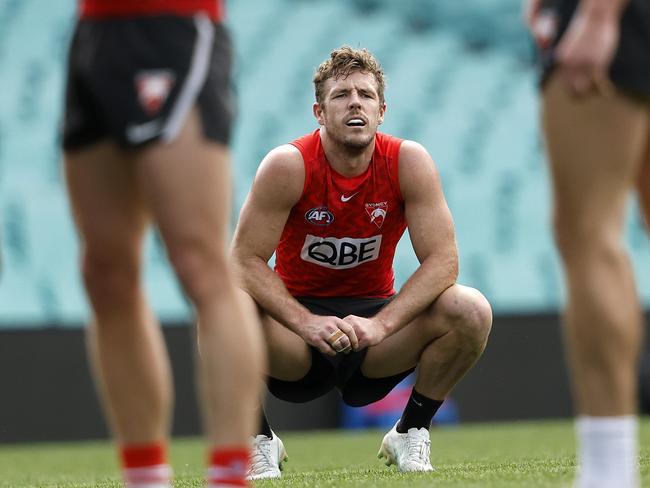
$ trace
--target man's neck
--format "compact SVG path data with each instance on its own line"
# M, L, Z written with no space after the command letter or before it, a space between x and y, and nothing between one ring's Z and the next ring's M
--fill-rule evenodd
M372 142L364 148L358 150L344 146L335 142L329 137L324 129L321 129L320 136L326 158L331 167L340 174L347 177L353 177L362 174L368 167L371 161L375 146L375 137Z

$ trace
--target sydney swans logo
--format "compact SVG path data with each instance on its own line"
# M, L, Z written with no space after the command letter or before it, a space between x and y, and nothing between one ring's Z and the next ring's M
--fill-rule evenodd
M367 213L370 218L370 222L375 224L379 228L381 228L383 224L387 214L387 201L382 202L370 203L365 203L365 209Z

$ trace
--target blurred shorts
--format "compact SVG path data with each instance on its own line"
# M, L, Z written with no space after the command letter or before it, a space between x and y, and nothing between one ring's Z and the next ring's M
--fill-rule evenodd
M198 107L205 137L219 143L228 144L234 115L234 100L231 83L232 47L228 30L221 24L215 23L202 13L194 16L162 15L104 19L82 19L78 21L69 52L63 136L64 149L80 148L108 137L124 148L139 147L155 141L170 142L177 137L193 107Z
M617 87L632 95L640 96L645 99L650 98L650 0L629 0L621 21L621 33L619 45L610 69L610 78ZM548 46L540 48L541 75L542 83L549 77L555 65L555 50L566 30L577 7L578 0L543 0L541 10L544 14L548 15L553 28L552 42Z
M299 381L284 381L269 377L267 384L269 390L276 398L295 403L301 403L313 400L337 388L346 404L357 407L372 403L384 397L416 368L413 368L393 376L382 378L367 378L361 372L361 365L367 353L367 348L347 354L339 354L333 357L322 353L311 345L312 365L308 373ZM355 315L363 317L372 317L393 298L355 298L345 297L329 298L297 297L298 301L315 314L336 316L342 318L348 315Z

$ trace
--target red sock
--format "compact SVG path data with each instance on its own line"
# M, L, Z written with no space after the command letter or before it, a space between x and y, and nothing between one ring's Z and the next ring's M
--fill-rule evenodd
M165 487L170 486L171 474L171 469L167 462L166 445L163 441L149 444L125 445L120 448L120 452L124 476L127 487L135 487L147 485Z
M208 488L227 487L243 487L248 486L246 479L247 472L250 465L250 447L230 447L228 448L213 448L210 453L210 464L208 470Z

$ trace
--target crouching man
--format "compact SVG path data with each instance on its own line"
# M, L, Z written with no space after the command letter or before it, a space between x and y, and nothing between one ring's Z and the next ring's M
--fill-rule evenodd
M492 323L491 307L480 291L457 284L458 263L453 223L433 160L421 145L377 132L386 112L383 71L376 60L367 50L341 47L319 66L314 78L316 102L312 108L320 129L272 150L262 161L249 195L243 207L234 240L233 255L241 285L254 300L262 314L269 360L268 389L278 398L292 402L307 402L337 387L347 405L363 406L383 398L405 377L417 368L417 379L400 421L383 438L379 454L401 471L431 471L429 424L446 396L483 353ZM262 411L260 430L255 438L250 479L279 477L282 461L287 457L283 446ZM394 289L393 260L397 243L407 227L420 266L397 294ZM275 251L275 270L266 264Z

